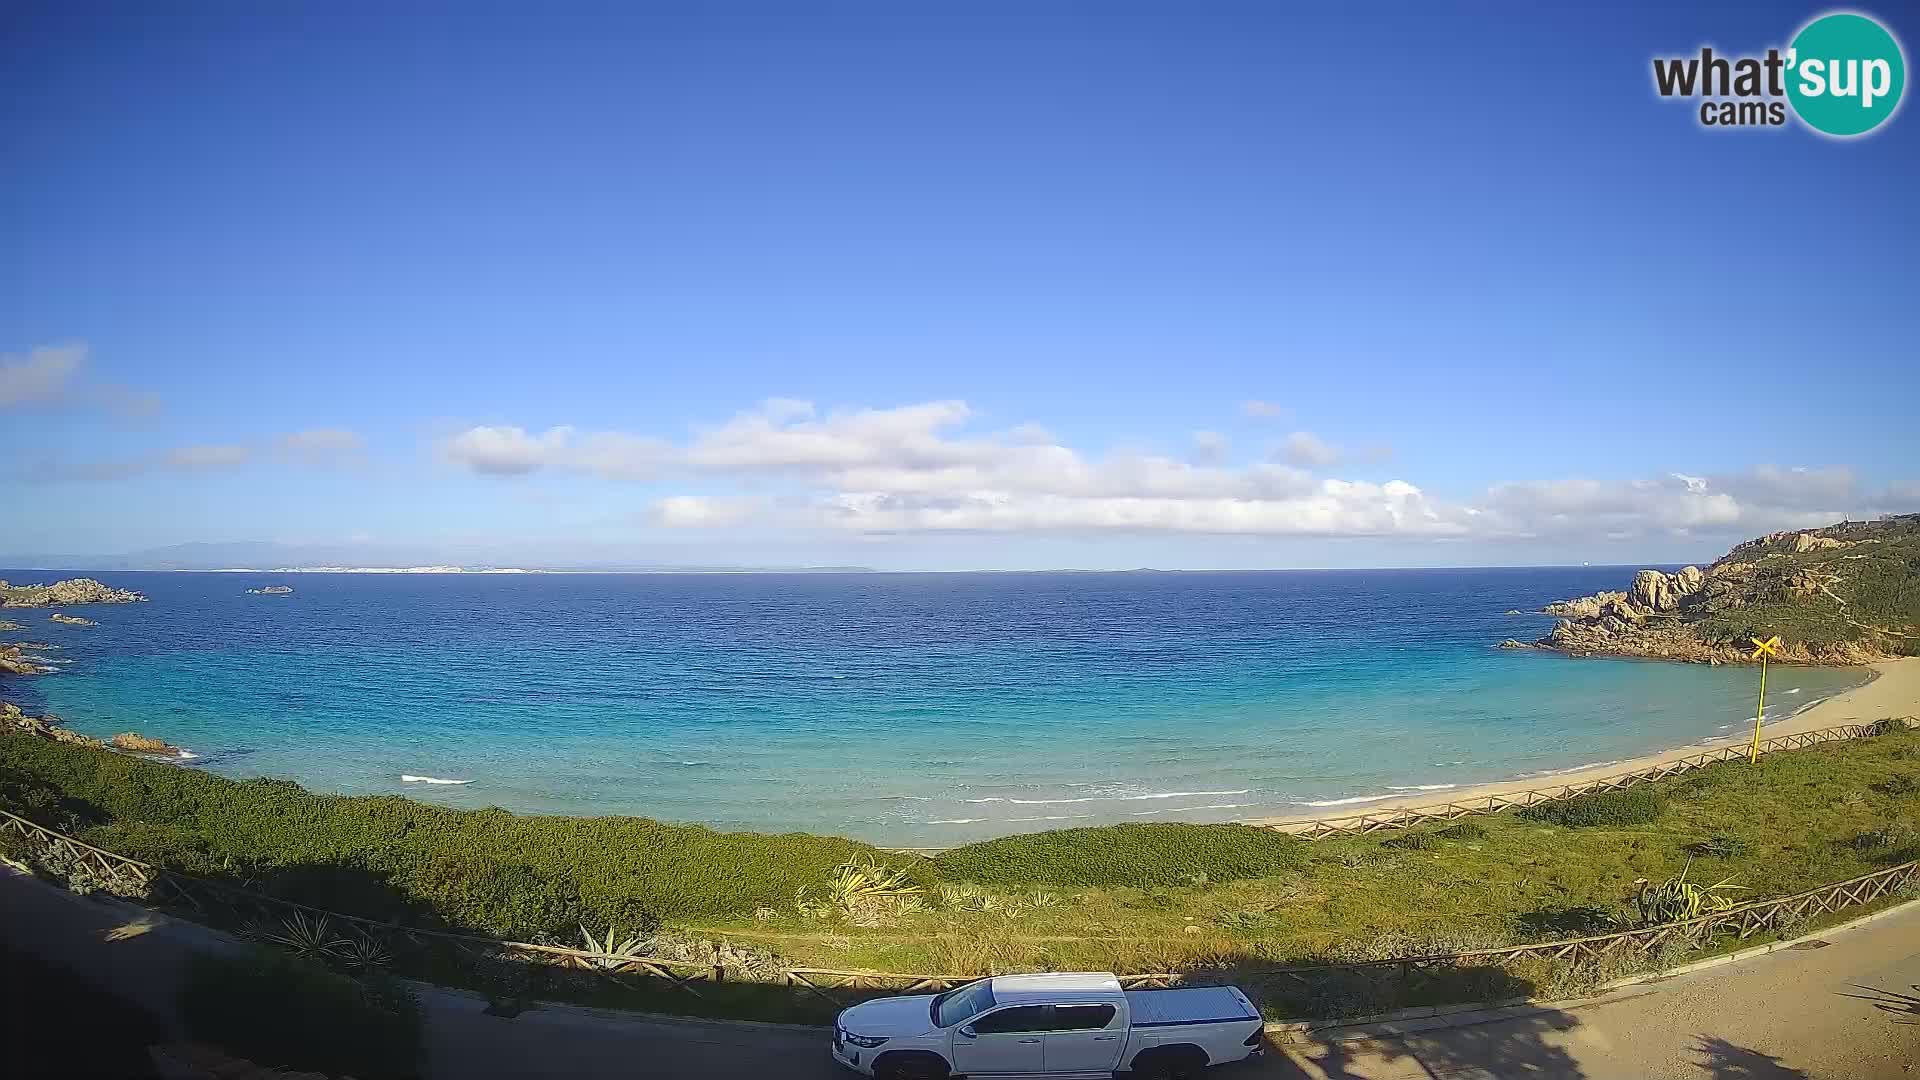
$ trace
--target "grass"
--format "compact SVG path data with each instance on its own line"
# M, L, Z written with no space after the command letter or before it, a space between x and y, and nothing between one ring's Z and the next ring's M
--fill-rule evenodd
M991 885L1110 886L1177 886L1197 883L1223 883L1263 877L1302 867L1306 858L1302 842L1271 830L1242 825L1193 825L1158 823L1061 830L1005 837L960 847L941 854L934 861L943 876Z
M192 872L246 880L291 898L351 912L400 904L413 918L577 945L583 932L627 938L659 919L688 941L718 940L776 955L784 965L964 975L1031 968L1209 972L1244 980L1257 968L1585 935L1632 922L1638 882L1675 880L1694 858L1711 858L1711 880L1732 879L1743 900L1799 892L1920 856L1920 795L1906 781L1920 752L1920 733L1899 733L1713 767L1652 785L1432 828L1313 843L1250 826L1131 825L1003 837L920 860L829 837L732 835L635 819L566 819L441 810L398 799L312 795L287 782L234 782L180 768L26 738L0 738L0 802L108 848ZM1475 971L1394 988L1370 979L1262 991L1273 1014L1362 1011L1374 1005L1509 996L1601 978L1605 971ZM598 1004L811 1020L822 1005L743 984L705 988L703 999L550 981L525 992ZM827 902L847 864L897 869L901 892L856 904ZM474 986L474 975L451 964L408 973Z

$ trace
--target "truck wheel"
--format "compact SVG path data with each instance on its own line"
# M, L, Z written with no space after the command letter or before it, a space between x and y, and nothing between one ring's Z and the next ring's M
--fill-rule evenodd
M1138 1055L1132 1063L1131 1075L1134 1080L1196 1080L1209 1064L1207 1053L1199 1047L1190 1045L1178 1045L1151 1049Z
M875 1063L873 1075L880 1080L947 1080L950 1070L947 1062L938 1056L930 1053L904 1051L882 1055Z

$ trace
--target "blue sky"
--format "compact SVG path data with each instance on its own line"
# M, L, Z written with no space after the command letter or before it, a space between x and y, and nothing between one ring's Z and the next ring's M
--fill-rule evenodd
M636 15L250 14L216 8L159 18L85 4L10 8L0 42L0 422L10 434L0 497L33 510L0 523L0 554L118 552L185 542L263 540L431 561L850 563L896 568L1395 565L1698 559L1764 530L1919 506L1916 118L1848 143L1787 129L1712 132L1651 89L1651 57L1783 46L1816 5L1647 6L1596 14L1477 5L1286 11L1275 5L1033 6L726 6ZM1911 15L1868 8L1911 43Z

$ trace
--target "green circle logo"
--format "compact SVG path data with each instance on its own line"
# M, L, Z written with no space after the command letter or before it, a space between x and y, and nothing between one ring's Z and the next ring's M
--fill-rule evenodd
M1833 137L1851 137L1869 132L1892 116L1901 101L1905 80L1904 56L1898 42L1881 24L1863 15L1837 12L1815 19L1799 32L1788 51L1788 97L1796 114L1813 129Z

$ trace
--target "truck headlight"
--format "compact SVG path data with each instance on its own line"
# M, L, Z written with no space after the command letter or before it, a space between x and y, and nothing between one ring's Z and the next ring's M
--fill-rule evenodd
M866 1048L872 1048L877 1047L888 1041L886 1037L864 1036L846 1032L844 1036L845 1041L855 1046Z

